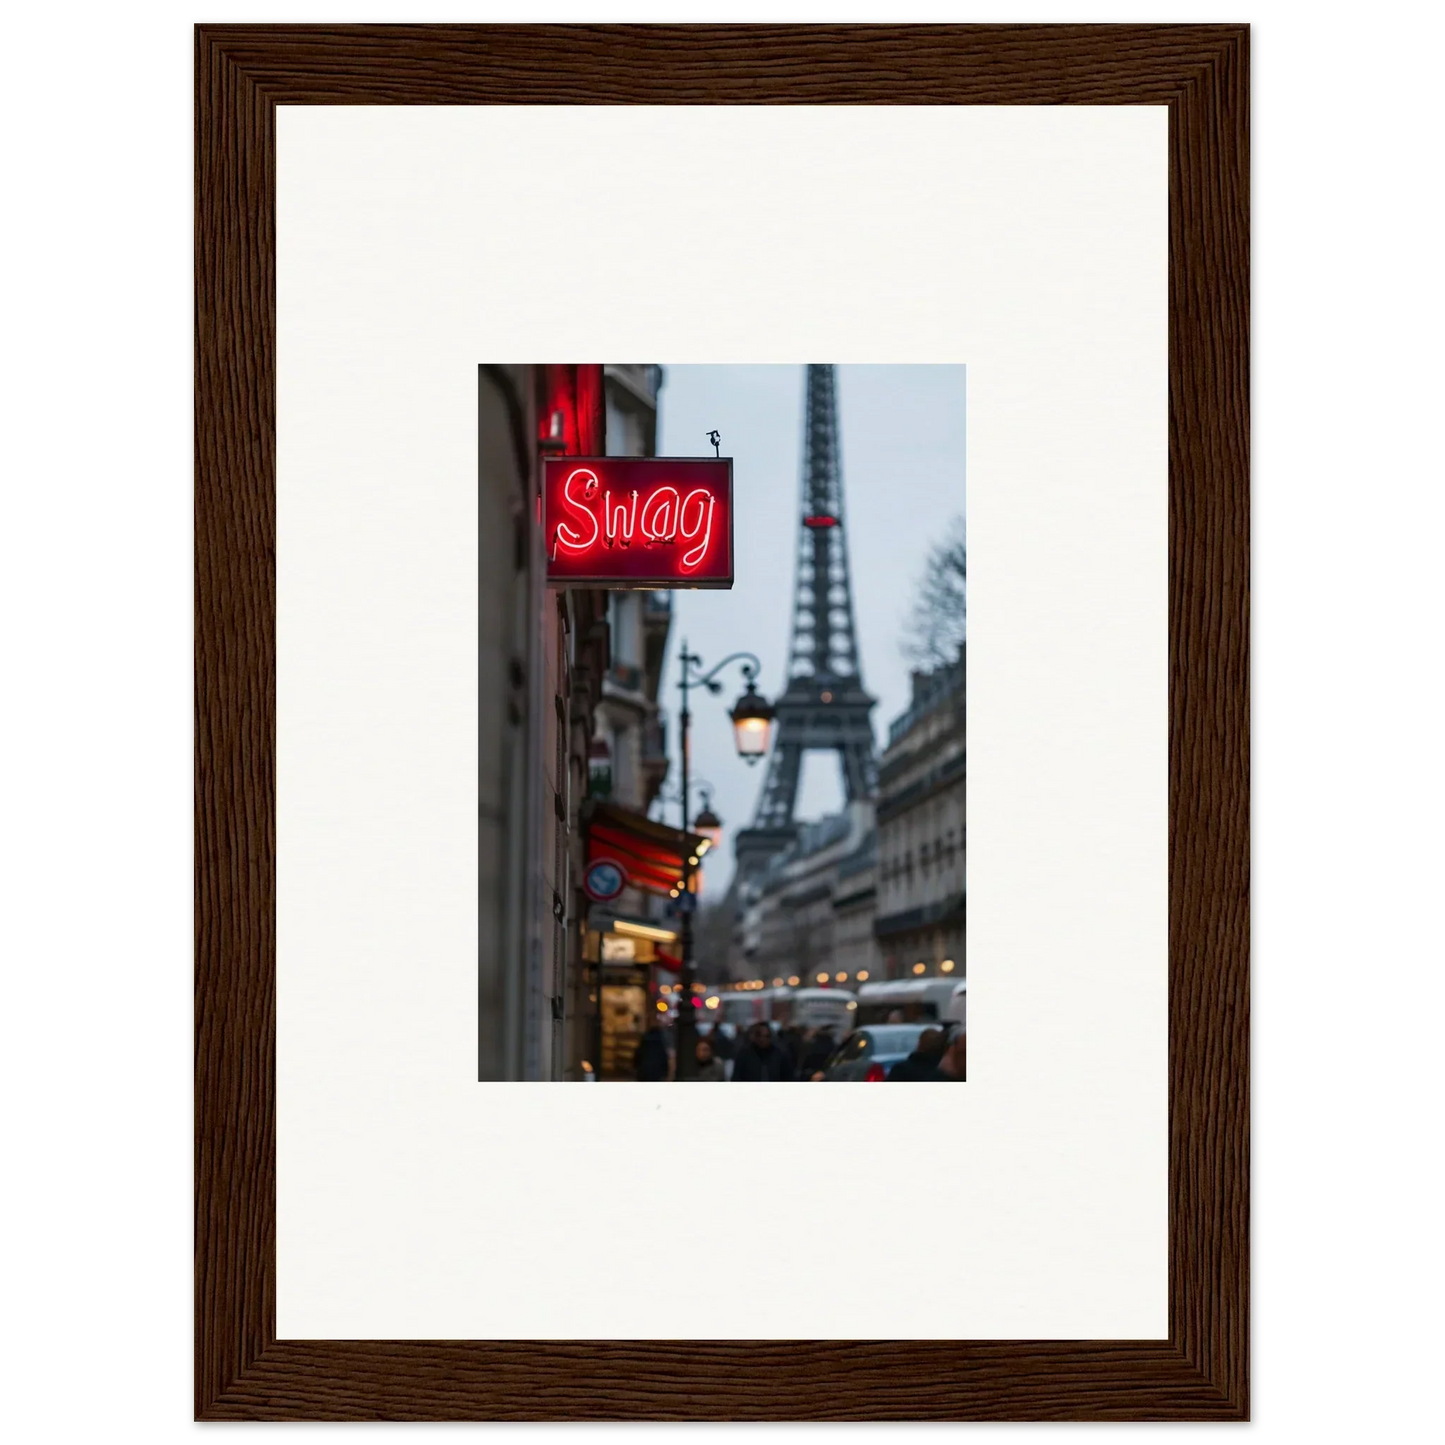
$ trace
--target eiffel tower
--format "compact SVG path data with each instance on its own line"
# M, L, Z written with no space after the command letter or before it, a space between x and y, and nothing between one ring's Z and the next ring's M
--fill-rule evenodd
M838 431L835 368L829 364L806 367L806 406L800 518L787 683L775 704L776 732L767 772L752 825L736 835L737 874L745 880L796 838L795 811L803 754L813 749L838 752L848 802L876 794L877 764L869 715L876 702L863 688L849 571Z

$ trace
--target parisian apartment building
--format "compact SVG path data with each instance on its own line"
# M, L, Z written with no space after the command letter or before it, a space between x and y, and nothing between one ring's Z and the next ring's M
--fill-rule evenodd
M956 661L932 671L913 673L910 707L891 724L886 748L880 761L877 807L877 898L873 930L887 978L945 975L965 976L966 854L966 738L965 653L962 648Z
M879 954L874 936L876 841L873 802L859 798L837 814L799 826L797 839L749 884L744 893L736 976L799 986L826 984L848 987L879 977Z
M595 962L584 957L589 905L583 892L589 809L599 796L644 817L667 777L665 722L658 696L671 616L668 594L546 587L543 543L536 522L541 458L547 455L654 455L661 368L649 365L516 366L479 368L479 1006L478 1073L483 1080L579 1079L595 1069L602 1002ZM658 900L633 892L621 903L642 914L655 910Z
M606 594L610 659L602 681L602 698L595 715L591 754L597 794L604 792L615 803L645 815L660 792L668 771L666 717L659 695L671 620L671 593L664 591L611 591ZM663 369L650 365L608 365L603 367L606 454L612 456L653 456L656 449L658 396ZM642 899L628 898L627 905L642 907Z

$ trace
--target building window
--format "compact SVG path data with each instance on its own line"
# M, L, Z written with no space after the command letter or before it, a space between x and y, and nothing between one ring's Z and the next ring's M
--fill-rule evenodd
M630 806L636 804L632 748L632 730L627 728L614 728L611 737L612 773L612 784L619 801Z
M609 395L606 406L606 449L608 454L614 456L637 456L643 453L643 438L642 419L638 413L619 407L614 397Z
M638 594L629 592L612 592L609 598L609 616L612 664L634 670L641 664L639 641Z

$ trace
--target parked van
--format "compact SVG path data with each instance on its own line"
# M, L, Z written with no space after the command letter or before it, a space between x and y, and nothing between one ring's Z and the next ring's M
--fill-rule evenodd
M966 1031L966 1018L967 984L965 979L955 984L953 994L944 1017L949 1020L956 1021Z
M771 1017L779 1023L804 1028L832 1028L839 1036L852 1027L857 1004L856 997L851 991L839 988L809 988L773 990Z
M963 1018L962 1011L966 997L966 980L943 977L866 983L857 990L856 1026L894 1022L934 1021Z
M763 991L730 991L719 994L719 1011L722 1020L736 1026L742 1033L751 1023L768 1018Z

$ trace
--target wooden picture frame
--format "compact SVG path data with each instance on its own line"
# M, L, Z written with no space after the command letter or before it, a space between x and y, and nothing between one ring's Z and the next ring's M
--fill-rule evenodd
M196 508L195 1412L198 1419L1243 1419L1248 1418L1248 29L1246 26L198 26L195 32ZM1169 1338L1163 1341L278 1341L275 1330L275 108L279 105L583 104L1167 105L1170 114L1169 706Z

